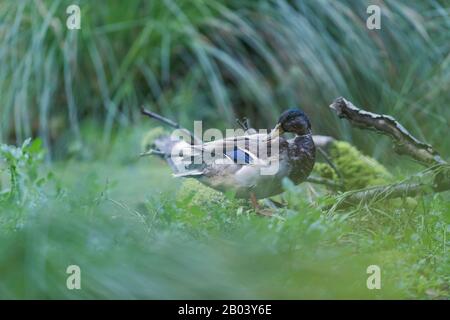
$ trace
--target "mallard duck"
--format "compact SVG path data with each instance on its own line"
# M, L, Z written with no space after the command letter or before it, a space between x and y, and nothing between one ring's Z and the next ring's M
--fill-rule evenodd
M315 162L315 147L312 136L310 122L306 114L298 109L291 109L282 113L275 127L268 133L250 133L250 129L244 134L210 142L203 143L189 132L183 128L193 139L191 143L165 135L157 137L154 141L154 147L151 152L164 158L171 167L176 177L189 177L194 178L206 185L221 192L233 191L238 198L250 198L254 204L257 199L266 198L283 192L282 183L283 178L287 177L295 184L301 183L308 177L312 170ZM144 114L164 122L176 128L180 128L177 124L152 112L143 110ZM295 136L287 140L282 134L291 132ZM205 160L205 155L213 155L214 161ZM274 152L277 145L279 152ZM264 148L268 152L261 152ZM262 170L267 170L263 174Z

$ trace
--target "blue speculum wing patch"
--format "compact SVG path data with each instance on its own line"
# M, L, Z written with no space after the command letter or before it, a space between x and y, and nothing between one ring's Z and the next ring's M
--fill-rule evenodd
M235 163L242 164L249 164L251 160L250 155L243 150L236 147L231 151L227 152L226 155L232 159Z

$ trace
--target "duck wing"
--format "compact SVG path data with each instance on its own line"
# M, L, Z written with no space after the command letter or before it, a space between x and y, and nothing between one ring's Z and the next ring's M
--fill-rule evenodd
M193 152L196 156L205 155L212 157L217 163L230 164L230 160L233 163L243 165L259 165L263 166L268 164L271 159L271 152L272 146L279 142L279 139L269 140L267 134L254 134L250 135L239 136L216 140L198 145L193 145Z
M267 150L269 141L266 134L254 134L252 135L238 136L209 142L198 145L190 145L183 153L183 161L177 161L178 163L182 162L187 163L185 170L181 170L175 175L178 177L193 177L198 178L203 175L217 178L221 177L227 179L232 175L239 175L245 172L255 177L261 168L270 165L270 162L278 159L272 155L268 154ZM271 144L279 142L278 139L274 139Z

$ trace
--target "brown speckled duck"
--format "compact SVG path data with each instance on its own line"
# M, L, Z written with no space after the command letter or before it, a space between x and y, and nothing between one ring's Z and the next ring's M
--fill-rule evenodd
M283 192L282 181L286 176L295 184L301 183L308 177L312 170L315 162L315 147L312 137L310 121L304 112L298 109L289 109L282 114L273 130L268 134L248 134L250 130L243 135L202 143L195 142L191 144L185 141L171 138L167 135L163 135L155 139L153 153L162 157L170 164L176 177L189 177L194 178L210 187L223 192L232 190L238 198L250 198L254 204L257 198L266 198ZM213 153L216 161L203 161L203 155ZM283 133L291 133L295 136L290 139L283 138ZM278 143L278 153L272 151ZM185 161L188 159L202 159L199 161ZM262 174L262 169L266 169L269 173ZM278 170L268 170L270 165ZM183 152L172 152L176 149ZM263 153L259 150L268 150Z

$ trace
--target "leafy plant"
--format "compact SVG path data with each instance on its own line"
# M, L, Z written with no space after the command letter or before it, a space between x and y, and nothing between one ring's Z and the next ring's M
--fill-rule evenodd
M4 144L0 145L0 160L4 163L2 171L7 171L9 174L9 188L1 190L2 197L0 201L10 200L19 203L23 203L27 199L34 196L38 193L38 189L44 181L44 179L39 177L38 169L43 159L44 152L41 146L41 140L37 139L32 142L31 139L26 139L23 144L19 147Z

